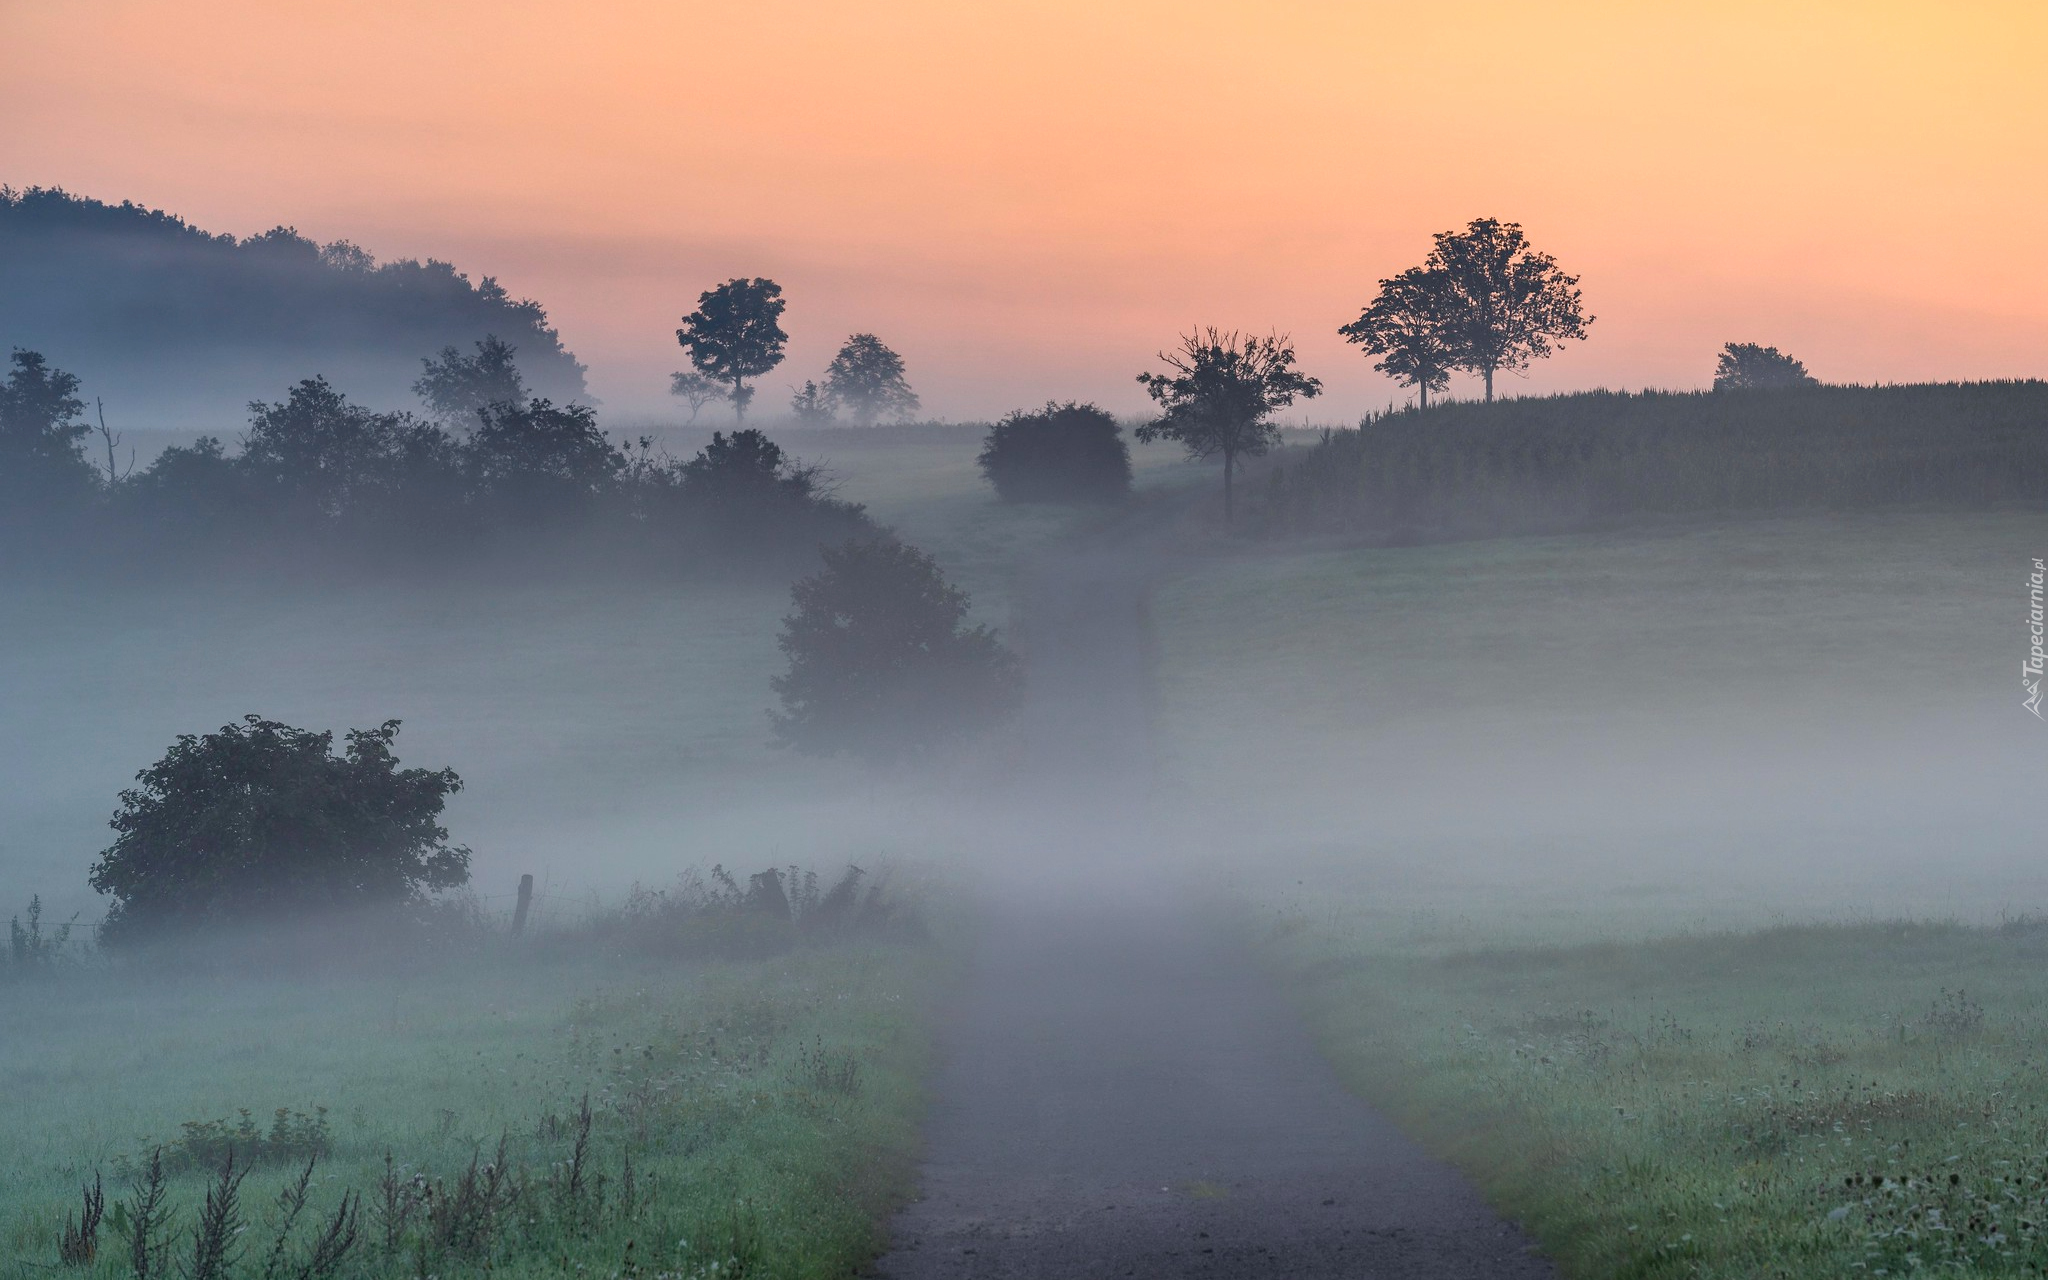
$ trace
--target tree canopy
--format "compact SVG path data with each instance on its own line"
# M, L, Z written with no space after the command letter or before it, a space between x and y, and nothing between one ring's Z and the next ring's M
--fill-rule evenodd
M1715 391L1765 389L1818 385L1802 362L1772 347L1758 344L1732 342L1725 345L1718 357L1713 386Z
M463 785L453 770L400 769L393 748L400 722L347 732L343 754L332 754L332 733L307 731L252 715L205 736L181 735L163 758L137 775L137 786L124 792L111 824L118 836L91 869L91 887L114 898L100 937L109 944L123 944L216 924L244 924L356 907L404 904L468 881L469 849L451 845L440 818L446 800Z
M84 407L77 377L50 366L40 353L15 349L11 354L8 376L0 385L0 517L25 517L47 511L52 505L74 500L94 487L98 477L84 454L83 440L91 428L78 418Z
M524 406L529 395L514 359L516 348L491 334L475 343L475 355L466 355L453 346L444 347L436 357L421 359L425 371L412 388L433 416L450 425L474 426L479 412L492 405Z
M1401 384L1417 387L1420 406L1426 409L1430 392L1446 389L1456 355L1442 308L1449 291L1445 283L1420 266L1380 282L1380 292L1357 320L1340 328L1339 333L1367 354L1380 357L1373 367Z
M917 411L921 403L906 381L904 359L871 333L855 333L846 340L827 369L823 392L834 404L844 407L856 423L867 425L885 417L907 418Z
M698 372L718 382L732 385L729 394L737 418L742 418L753 393L745 380L763 376L781 363L787 338L778 321L786 306L780 286L769 278L735 278L701 294L697 309L685 317L675 336Z
M1320 394L1321 382L1295 369L1296 353L1289 337L1275 333L1261 337L1211 328L1184 335L1178 348L1158 354L1168 372L1138 374L1138 380L1161 409L1159 416L1136 429L1139 441L1170 440L1180 442L1192 458L1222 457L1226 522L1234 516L1233 475L1238 458L1262 456L1280 436L1270 415L1300 399Z
M888 537L855 540L822 549L823 569L793 585L794 611L784 618L778 644L790 665L771 682L782 708L770 714L778 743L809 755L856 754L884 760L921 755L997 721L1016 707L1022 692L1017 660L989 627L966 625L970 598L947 581L930 555Z
M354 402L324 378L301 379L277 403L254 402L237 452L212 435L165 449L147 468L132 474L99 473L79 451L77 379L25 351L16 355L14 377L0 385L0 492L14 484L17 500L0 502L0 566L51 573L107 561L148 573L187 557L211 571L227 560L301 570L339 555L368 555L384 567L410 560L420 568L502 551L533 560L548 540L561 552L638 570L745 571L814 557L818 543L873 531L862 507L833 498L819 468L795 463L756 430L722 434L691 460L671 458L647 440L615 442L600 427L594 407L543 398L485 404L465 434L407 413L381 413ZM553 551L538 563L562 563ZM18 545L34 555L8 555Z
M1532 249L1520 225L1483 217L1472 221L1464 231L1440 232L1418 278L1432 294L1431 312L1453 366L1482 377L1488 402L1493 398L1495 373L1525 369L1534 359L1549 357L1563 340L1583 340L1594 317L1584 315L1577 277L1564 274L1551 256Z

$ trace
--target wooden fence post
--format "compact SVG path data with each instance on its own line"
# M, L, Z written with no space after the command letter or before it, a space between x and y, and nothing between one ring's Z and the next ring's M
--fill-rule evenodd
M519 882L516 905L511 930L513 936L518 938L523 932L531 904L533 893L533 875L523 874Z

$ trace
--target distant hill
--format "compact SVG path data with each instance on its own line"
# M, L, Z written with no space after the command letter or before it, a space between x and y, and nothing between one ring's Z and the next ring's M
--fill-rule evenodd
M490 276L476 283L445 261L402 259L381 263L349 241L319 245L286 226L239 240L198 229L169 213L126 202L115 206L53 188L0 189L0 359L10 347L32 348L83 379L85 395L103 397L122 425L238 429L251 399L276 400L298 379L322 373L358 401L389 408L416 407L410 385L421 373L420 358L494 334L513 344L529 389L559 402L587 398L583 366L563 345L538 302L514 299Z

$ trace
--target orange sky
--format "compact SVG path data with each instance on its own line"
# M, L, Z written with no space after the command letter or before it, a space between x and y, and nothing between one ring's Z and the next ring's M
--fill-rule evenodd
M1133 376L1180 329L1195 323L1290 330L1330 392L1312 416L1339 421L1396 393L1333 333L1368 301L1376 280L1420 260L1431 233L1485 214L1515 220L1584 282L1594 335L1506 390L1701 385L1721 341L1756 340L1786 347L1833 381L2048 375L2048 74L2048 4L1436 4L918 0L803 2L365 0L0 0L0 181L144 202L240 235L285 222L320 240L346 236L381 256L440 256L545 302L609 409L662 408L677 318L707 285L737 273L775 276L789 295L790 362L767 380L763 408L820 368L846 332L871 329L900 350L932 411L981 415L1058 396L1139 408Z

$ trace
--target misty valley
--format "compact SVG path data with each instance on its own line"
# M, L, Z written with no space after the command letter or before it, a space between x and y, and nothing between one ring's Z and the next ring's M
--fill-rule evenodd
M0 192L0 836L0 1276L94 1280L767 1280L771 1278L2024 1276L2048 1272L2048 882L2040 817L2048 383L2036 378L1837 378L1766 342L1777 316L1731 319L1682 387L1553 372L1601 338L1650 344L1642 312L1595 316L1604 281L1542 230L1492 216L1373 232L1372 274L1309 334L1200 324L1146 331L1110 385L1024 345L941 372L937 341L805 257L737 240L675 278L647 370L489 276L280 227L241 236L45 184ZM981 300L932 276L899 283L970 326Z

